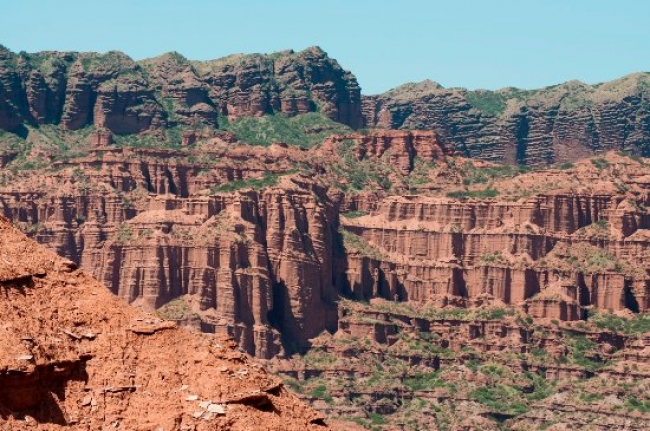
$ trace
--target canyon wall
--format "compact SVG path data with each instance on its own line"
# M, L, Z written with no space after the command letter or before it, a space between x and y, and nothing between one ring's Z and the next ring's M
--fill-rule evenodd
M399 197L386 199L374 205L374 212L362 217L342 220L343 229L356 237L353 241L366 243L346 256L339 273L344 273L353 297L363 300L379 297L394 300L462 306L479 306L483 304L508 304L520 306L535 317L556 317L562 320L582 319L581 306L594 306L601 309L647 311L650 307L650 282L644 264L649 219L645 212L617 212L621 199L615 196L552 195L535 197L517 202L460 202L453 200ZM597 223L612 227L618 225L625 236L620 232L599 238L580 235L580 230ZM600 267L587 267L586 262L606 255ZM626 273L619 259L640 270ZM555 311L545 311L552 304Z
M40 242L87 268L116 294L128 302L152 310L180 296L191 298L189 307L201 317L201 329L208 332L226 332L235 337L246 350L260 357L270 357L282 352L280 333L300 346L323 329L335 325L336 310L333 305L337 295L331 282L333 245L336 220L332 205L322 197L322 190L315 187L310 191L308 180L305 187L270 189L259 192L250 191L225 195L182 198L171 195L151 196L137 209L124 198L99 190L87 191L85 195L48 197L38 193L3 195L3 212L28 231ZM144 176L154 176L146 166ZM129 178L129 182L138 183L138 179Z
M36 240L81 265L126 301L207 332L224 332L234 336L247 352L263 358L304 350L313 336L337 328L337 302L342 295L366 301L374 298L461 307L510 305L535 317L563 320L584 320L588 308L616 311L644 312L650 309L650 281L645 264L649 240L650 217L646 211L650 187L646 165L623 156L610 155L606 172L587 161L571 170L547 174L556 184L579 175L589 187L596 179L624 182L626 193L610 188L560 190L502 199L451 198L441 194L396 196L381 192L348 193L331 185L327 163L335 163L341 145L352 145L350 156L358 163L389 164L394 176L412 176L420 160L446 169L445 184L463 185L464 162L440 143L435 133L389 131L333 137L316 151L309 152L278 144L263 148L225 142L221 137L209 138L179 150L121 148L106 144L91 150L89 156L57 164L50 171L2 171L0 211ZM538 184L545 173L523 175ZM308 166L311 173L296 173L296 166ZM618 173L626 165L627 177Z

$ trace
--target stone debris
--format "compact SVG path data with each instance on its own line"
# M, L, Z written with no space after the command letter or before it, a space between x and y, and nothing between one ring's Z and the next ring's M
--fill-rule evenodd
M141 324L133 326L129 329L133 332L137 334L150 335L162 330L173 329L177 327L176 323L171 321L162 321L158 323Z
M216 404L212 403L207 406L207 411L213 413L220 415L226 414L225 413L224 405L223 407L221 404Z

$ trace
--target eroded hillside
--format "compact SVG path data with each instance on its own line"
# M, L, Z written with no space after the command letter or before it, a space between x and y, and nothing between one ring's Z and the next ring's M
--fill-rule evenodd
M288 392L278 379L269 375L246 355L228 338L188 332L178 328L174 323L137 311L114 296L102 285L70 261L59 257L27 238L2 217L0 221L0 281L2 292L0 303L0 428L8 430L39 429L49 430L144 429L156 430L277 429L325 429L323 419Z

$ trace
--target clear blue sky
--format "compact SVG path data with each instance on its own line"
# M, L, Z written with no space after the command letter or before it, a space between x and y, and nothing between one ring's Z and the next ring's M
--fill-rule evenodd
M574 79L594 83L612 79L637 71L650 71L650 1L641 0L404 0L131 0L5 0L1 6L0 43L15 51L61 50L94 51L121 50L137 60L174 50L192 59L211 59L238 52L270 52L290 48L297 50L317 44L356 75L365 95L382 92L403 83L431 79L447 87L456 86L493 89L509 86L535 88Z

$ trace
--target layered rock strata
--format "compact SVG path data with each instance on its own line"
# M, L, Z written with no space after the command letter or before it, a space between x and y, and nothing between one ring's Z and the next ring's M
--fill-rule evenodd
M508 88L495 91L446 88L432 81L404 85L379 95L362 96L356 78L316 46L297 53L290 50L271 54L238 54L211 61L189 61L176 52L137 62L117 51L104 54L65 52L14 53L3 47L0 51L0 129L23 134L23 125L58 124L70 131L92 125L127 135L168 130L223 126L229 120L279 113L289 116L315 112L354 128L426 130L436 130L444 144L466 156L493 161L539 166L571 161L612 150L624 150L647 156L650 125L648 110L650 74L637 73L604 84L590 85L575 81L535 90Z
M428 179L452 187L464 187L467 172L476 176L476 165L453 156L439 142L436 134L402 131L332 137L319 150L308 152L276 143L267 149L226 142L227 136L207 138L180 150L97 147L86 157L58 163L51 172L6 171L0 202L3 213L39 241L88 269L119 296L148 310L170 305L169 317L207 332L225 332L235 337L247 352L265 358L307 348L311 337L337 327L337 301L341 294L363 300L377 298L460 307L507 304L540 319L583 320L588 309L641 312L650 309L650 284L645 264L649 219L645 209L650 184L643 164L623 156L609 155L607 171L588 161L568 170L505 178L500 189L519 193L531 181L537 187L547 177L560 186L579 175L589 188L598 178L606 183L595 192L585 188L551 190L531 196L493 199L449 198L425 184L422 195L389 196L386 191L357 194L336 190L336 157L350 157L355 164L390 165L393 178L414 176L424 160L438 175ZM294 173L297 165L310 170L311 177ZM267 184L258 190L245 186ZM341 145L351 149L341 156Z
M376 299L366 303L343 301L340 310L339 329L334 337L326 334L316 339L309 354L287 360L275 359L268 365L304 398L330 417L385 429L398 426L404 429L420 429L424 425L433 430L454 429L516 430L545 428L568 429L575 427L597 430L643 430L650 417L643 407L648 401L646 390L650 377L650 340L643 331L610 329L600 317L592 324L544 323L509 312L504 308L485 307L471 310L439 309L427 304L398 304Z

